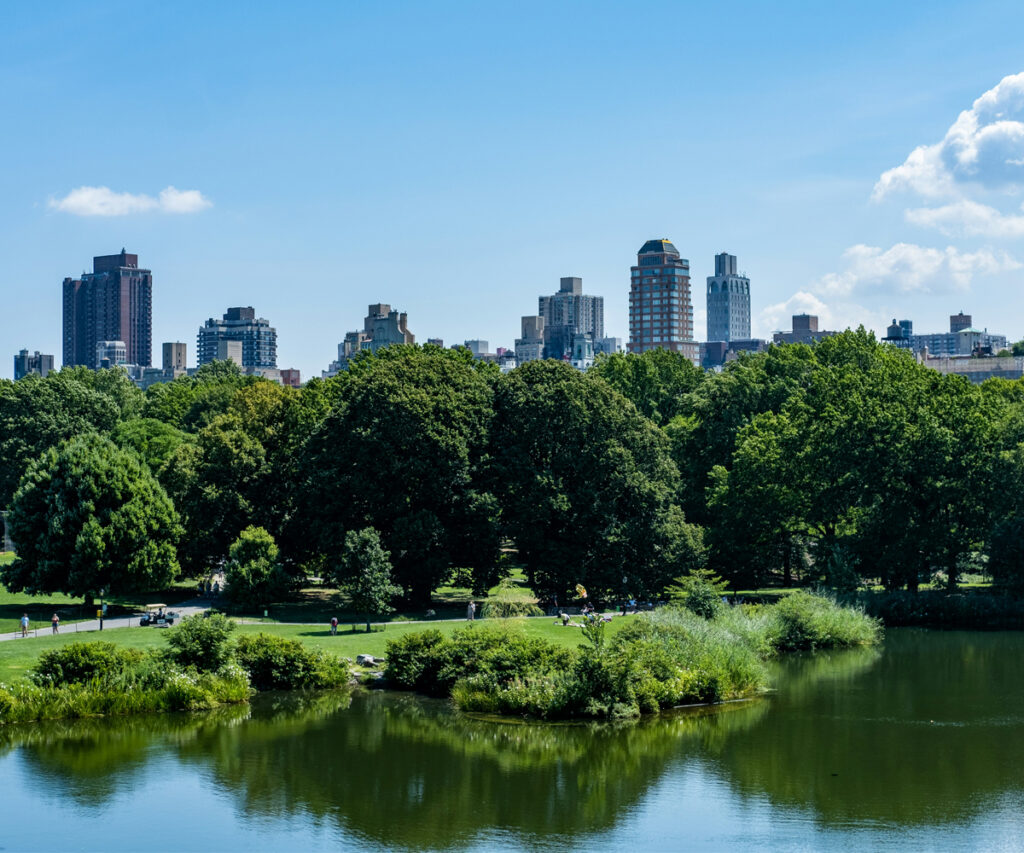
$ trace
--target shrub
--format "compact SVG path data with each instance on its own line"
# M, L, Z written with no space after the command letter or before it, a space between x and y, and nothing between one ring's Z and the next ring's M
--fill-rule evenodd
M481 606L480 612L481 618L512 618L532 616L543 616L544 612L540 607L528 600L512 598L496 598L485 601Z
M170 658L183 667L192 667L201 671L216 671L226 663L230 655L229 637L236 624L221 614L213 614L199 614L185 618L179 625L167 631L167 640L171 648L169 652Z
M235 657L240 667L247 672L252 687L259 691L325 688L338 687L348 682L348 674L340 659L325 652L307 649L300 641L260 633L240 637L236 646Z
M437 629L428 629L423 631L407 634L397 639L387 639L386 644L386 665L385 676L395 686L401 689L414 690L426 693L430 685L434 682L441 663L440 655L436 653L437 648L445 643L445 638Z
M140 664L144 656L140 650L121 647L109 642L95 641L91 642L74 642L62 647L44 652L29 675L30 681L39 686L58 686L70 684L85 684L95 680L108 681L118 678L122 679Z
M666 590L669 600L686 608L705 619L712 619L724 607L720 599L729 585L710 569L697 569L688 574L677 578Z
M395 686L447 697L458 680L478 678L497 684L566 668L574 660L572 651L557 646L543 639L526 637L520 625L506 624L485 626L471 626L455 631L448 639L434 629L388 641L386 676Z
M802 591L798 591L783 598L772 610L775 624L770 628L771 646L780 651L793 651L877 643L881 633L881 624L858 608L842 606L831 598Z
M481 618L512 618L544 615L544 611L529 599L525 598L519 591L520 587L512 578L505 578L499 583L497 593L482 604L480 611Z

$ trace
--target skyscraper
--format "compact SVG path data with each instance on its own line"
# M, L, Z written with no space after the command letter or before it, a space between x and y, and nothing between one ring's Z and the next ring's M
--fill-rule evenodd
M143 366L151 366L151 328L152 272L138 267L138 256L122 251L117 255L93 257L93 273L83 274L81 279L65 278L63 282L63 365L95 367L96 347L99 342L117 340L125 342L127 363Z
M715 255L715 275L707 277L707 341L722 341L749 340L751 327L750 314L750 298L749 279L737 273L737 257L726 253Z
M226 341L240 342L242 346L241 363L242 368L263 368L276 369L276 328L270 327L268 319L256 317L254 309L250 307L230 307L220 321L210 317L199 330L197 338L197 362L199 366L223 357L218 355L220 343Z
M683 258L668 239L654 239L646 242L639 250L636 265L631 268L629 353L637 353L659 348L680 352L697 364L700 349L693 336L693 313L690 290L689 261Z
M549 296L540 296L538 315L543 321L544 358L567 359L573 354L573 338L579 334L589 334L594 342L604 337L603 297L582 294L582 279L578 277L561 277L559 292Z
M28 349L22 349L14 358L14 379L18 380L32 373L37 374L44 378L54 369L54 356L49 354L43 354L36 350L31 356Z

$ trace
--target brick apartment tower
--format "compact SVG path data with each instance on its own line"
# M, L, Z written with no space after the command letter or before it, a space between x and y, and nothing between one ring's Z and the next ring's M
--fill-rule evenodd
M151 367L152 349L152 272L138 267L138 255L126 253L123 248L120 254L93 257L93 273L83 274L81 279L65 278L63 282L63 365L96 368L96 344L101 341L124 341L127 363Z
M638 353L659 348L680 352L696 364L699 360L699 345L694 339L693 317L688 260L682 258L674 245L667 239L648 240L638 252L637 264L631 268L629 353Z

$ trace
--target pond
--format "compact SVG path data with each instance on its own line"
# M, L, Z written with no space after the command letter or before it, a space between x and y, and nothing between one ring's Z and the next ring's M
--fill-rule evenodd
M891 630L882 649L798 656L778 664L776 693L766 699L667 715L630 725L540 725L471 719L451 711L447 704L391 693L320 694L312 698L262 697L255 704L201 715L156 716L0 728L0 850L142 850L453 849L832 850L1020 850L1024 836L1024 633L929 632Z

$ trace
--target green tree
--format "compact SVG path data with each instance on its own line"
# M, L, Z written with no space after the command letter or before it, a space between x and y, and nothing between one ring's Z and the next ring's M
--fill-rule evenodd
M43 378L33 374L16 382L0 380L0 508L8 506L28 465L44 451L72 437L92 432L107 433L117 424L121 410L111 397L77 380L75 374L62 371Z
M143 411L145 417L153 418L190 432L196 432L227 412L238 389L251 385L270 382L261 378L243 375L239 367L232 361L213 361L201 366L193 376L181 376L170 382L153 384L147 391Z
M664 426L672 447L672 456L681 474L680 503L690 521L711 527L715 522L707 507L706 492L712 485L712 472L718 467L729 469L739 433L759 414L781 411L786 402L806 386L817 367L813 349L805 345L772 346L765 354L741 354L739 359L726 365L723 371L708 373L692 392L682 398L677 414Z
M657 348L643 353L600 355L588 375L602 379L636 406L639 411L659 425L664 425L685 409L684 397L700 385L706 374L683 353Z
M118 408L120 421L140 416L144 403L145 395L132 380L122 367L94 370L83 366L63 367L58 375L63 379L75 381L111 399Z
M272 529L274 525L270 507L261 500L269 472L265 451L262 445L246 431L237 415L227 414L219 417L198 432L194 441L179 445L160 471L160 477L182 515L188 535L181 541L180 558L187 574L196 575L221 564L227 556L230 545L244 528L253 523Z
M496 507L483 484L496 368L473 360L469 352L401 346L358 357L350 366L336 406L311 437L303 457L302 508L297 517L303 525L308 546L331 561L338 560L344 545L340 531L375 527L392 558L397 582L419 603L428 602L431 592L450 576L452 567L471 567L477 577L493 577L499 554L498 532L493 515Z
M289 578L278 562L279 550L272 536L263 528L250 525L242 531L230 547L228 560L225 570L226 585L225 594L232 602L243 605L260 606L279 599L288 592Z
M180 445L191 440L189 435L170 424L151 418L139 418L119 422L109 437L120 447L134 451L145 461L154 473L158 472L168 461Z
M1024 517L1015 516L999 521L994 527L990 536L988 569L995 584L1017 593L1024 591Z
M9 529L17 548L17 559L3 570L3 583L9 590L46 593L61 592L78 597L95 595L101 588L115 594L162 587L174 580L179 570L174 548L182 532L172 503L155 478L133 453L122 451L107 439L90 433L49 450L31 464L11 505Z
M393 612L391 601L404 593L401 587L393 582L390 555L383 549L378 532L371 526L358 531L349 531L345 537L343 550L333 573L335 581L349 596L353 610L366 614L366 632L371 632L371 619L375 616L379 617Z
M502 378L496 388L496 418L492 433L493 487L500 503L503 528L515 542L533 587L543 595L564 595L580 582L594 595L658 594L670 579L700 565L704 555L700 529L688 524L674 500L680 482L665 435L602 379L587 377L566 364L549 360L528 363Z

